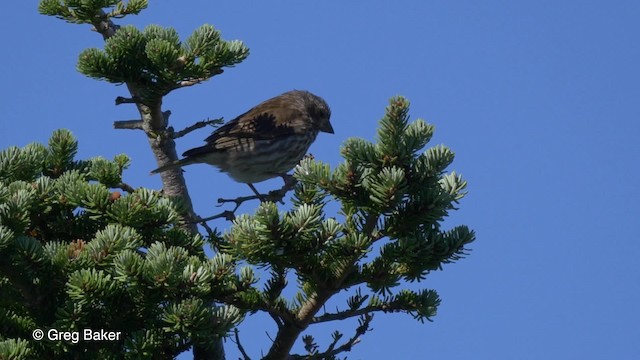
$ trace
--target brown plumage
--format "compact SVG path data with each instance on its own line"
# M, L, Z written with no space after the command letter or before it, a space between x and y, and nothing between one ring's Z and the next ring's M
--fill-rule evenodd
M267 100L215 130L206 140L206 145L189 150L183 154L184 158L156 169L151 173L157 173L195 163L206 163L217 167L238 182L250 184L259 182L285 174L298 164L320 131L328 133L334 133L330 120L330 109L323 99L307 91L293 90Z

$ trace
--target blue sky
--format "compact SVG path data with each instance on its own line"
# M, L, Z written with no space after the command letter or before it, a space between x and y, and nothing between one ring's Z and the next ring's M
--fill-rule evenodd
M633 1L506 1L318 2L306 1L234 2L155 0L141 16L123 19L120 24L175 26L183 39L200 24L211 23L221 30L224 38L243 40L252 51L247 61L202 85L176 91L165 98L164 109L171 109L173 126L181 128L206 118L232 118L263 100L293 88L309 90L324 97L331 106L335 135L321 134L310 151L318 158L335 165L340 162L339 145L350 136L372 139L388 98L401 93L412 101L411 116L437 125L431 145L446 144L458 155L450 169L462 173L469 183L468 194L446 225L466 224L478 232L469 257L432 274L419 287L435 288L444 300L433 323L421 324L406 315L377 315L370 331L348 356L354 359L625 359L640 358L640 272L639 171L640 135L640 3ZM156 165L142 133L113 130L112 121L136 118L133 106L114 106L115 96L126 96L126 88L86 78L74 70L81 49L102 46L102 39L85 26L73 25L37 14L36 1L11 1L0 11L0 25L5 49L0 60L0 106L3 112L0 124L0 147L46 141L55 128L69 128L80 140L80 158L128 153L134 162L124 177L130 185L160 188L160 179L147 175ZM186 176L198 213L213 214L216 198L244 195L248 189L205 165L189 167ZM269 319L257 316L240 328L245 347L255 359L270 343L265 332L274 330ZM209 132L205 128L178 141L178 152L200 145ZM321 340L328 338L332 325L311 330ZM239 352L228 342L228 358L237 358ZM348 337L357 323L340 324ZM258 184L260 190L279 186L279 182Z

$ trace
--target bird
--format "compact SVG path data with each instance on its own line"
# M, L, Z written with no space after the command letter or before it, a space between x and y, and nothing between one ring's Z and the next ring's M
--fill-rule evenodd
M316 138L319 132L333 134L334 130L330 121L331 111L325 99L304 90L292 90L267 100L259 104L213 131L211 135L205 139L206 144L189 150L183 153L183 158L155 169L150 173L154 174L196 163L204 163L215 166L222 172L226 173L234 180L240 183L246 183L256 195L260 195L252 184L280 176L285 178L287 172L298 164Z

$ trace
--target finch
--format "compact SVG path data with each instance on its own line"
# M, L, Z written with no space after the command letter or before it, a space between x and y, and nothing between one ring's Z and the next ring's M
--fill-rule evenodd
M196 163L205 163L215 166L221 171L226 173L237 182L246 183L256 192L252 184L272 178L284 175L298 164L316 138L319 132L334 133L330 120L331 110L322 98L307 91L293 90L265 101L213 131L211 135L205 139L206 145L186 151L181 159L151 171L154 174Z

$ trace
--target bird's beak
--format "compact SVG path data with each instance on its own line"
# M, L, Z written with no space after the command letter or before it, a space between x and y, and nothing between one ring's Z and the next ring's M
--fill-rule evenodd
M324 123L322 127L320 127L320 131L332 134L334 134L334 130L330 122L328 121Z

